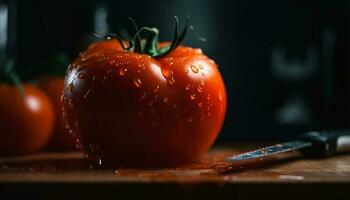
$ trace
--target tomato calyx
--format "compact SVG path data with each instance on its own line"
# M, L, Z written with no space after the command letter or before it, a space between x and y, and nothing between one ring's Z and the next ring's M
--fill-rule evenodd
M15 85L19 92L22 99L24 96L24 91L22 83L16 72L14 68L15 64L16 63L12 60L10 60L6 62L6 63L0 74L0 81L10 83Z
M154 27L142 27L139 29L135 21L131 18L129 18L133 23L136 30L136 34L127 42L128 46L126 47L123 39L119 36L115 34L109 34L105 37L107 40L116 39L119 41L123 49L128 52L140 53L141 54L146 54L154 58L159 58L164 56L168 54L177 47L179 46L184 39L187 33L189 17L186 18L185 26L183 31L179 35L178 28L178 19L175 15L175 29L173 39L170 45L160 48L158 48L158 40L159 30ZM141 38L141 32L145 32L147 36L145 38Z

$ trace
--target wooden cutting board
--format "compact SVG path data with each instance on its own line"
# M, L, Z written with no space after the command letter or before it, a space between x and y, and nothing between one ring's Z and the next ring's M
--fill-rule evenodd
M45 194L49 196L59 190L58 196L68 190L71 195L86 195L91 196L103 194L118 195L125 194L140 197L164 197L168 195L177 198L198 197L205 198L230 195L238 199L261 197L261 195L268 195L272 198L283 195L283 199L296 198L302 199L308 197L333 197L334 193L340 197L348 197L350 193L350 155L342 155L320 160L302 160L297 152L281 154L262 159L232 163L226 162L225 157L261 147L261 145L251 144L233 144L216 146L196 162L187 165L170 168L138 169L98 169L91 167L89 162L84 157L83 152L72 152L60 153L48 152L29 156L10 158L0 158L0 193L6 196L26 194L26 197ZM297 194L302 191L302 198ZM137 188L137 192L132 192Z

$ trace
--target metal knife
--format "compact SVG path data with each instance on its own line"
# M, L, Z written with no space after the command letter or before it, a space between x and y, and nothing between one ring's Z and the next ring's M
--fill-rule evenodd
M350 130L340 130L336 131L311 131L306 133L299 136L297 140L289 142L277 144L256 150L248 152L233 156L227 157L226 160L232 162L260 158L276 154L295 150L299 150L302 156L306 158L318 158L327 157L339 153L350 152Z

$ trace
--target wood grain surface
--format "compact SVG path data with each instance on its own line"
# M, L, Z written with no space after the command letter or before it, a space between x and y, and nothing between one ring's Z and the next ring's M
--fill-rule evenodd
M6 158L0 158L0 192L4 190L1 194L18 194L17 189L27 191L26 195L31 194L37 194L43 191L52 192L71 190L72 188L83 193L109 190L112 196L117 191L121 193L129 193L143 197L148 195L161 197L176 192L175 198L181 198L197 196L210 197L214 194L218 196L235 195L235 199L255 198L264 194L272 196L285 195L284 199L311 199L307 197L330 198L335 194L342 198L348 197L350 182L350 155L340 155L329 158L317 160L303 160L297 152L286 153L273 156L267 158L242 162L228 163L224 157L260 147L263 145L251 144L233 144L223 146L217 146L213 148L196 162L182 166L170 168L124 169L100 169L92 167L81 152L52 153L48 152L30 156ZM302 193L302 197L298 197L298 193ZM138 193L132 192L137 188ZM28 184L32 187L29 191Z
M198 161L187 165L170 168L124 169L98 169L91 167L89 162L85 160L82 152L54 153L43 153L35 155L21 157L5 158L0 158L0 182L144 182L148 183L153 182L221 182L225 183L240 182L350 182L350 155L339 155L334 157L318 160L310 160L300 159L298 152L286 153L262 159L231 163L225 161L225 156L234 155L244 151L258 148L262 145L251 145L233 144L231 145L215 147L205 155Z

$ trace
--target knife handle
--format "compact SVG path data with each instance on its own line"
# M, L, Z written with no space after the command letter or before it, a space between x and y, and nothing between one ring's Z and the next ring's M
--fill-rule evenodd
M350 152L350 130L340 130L338 131L311 131L305 134L300 136L299 139L303 141L310 142L311 146L305 148L300 150L301 154L305 157L310 158L318 158L330 156L339 153L346 152Z

